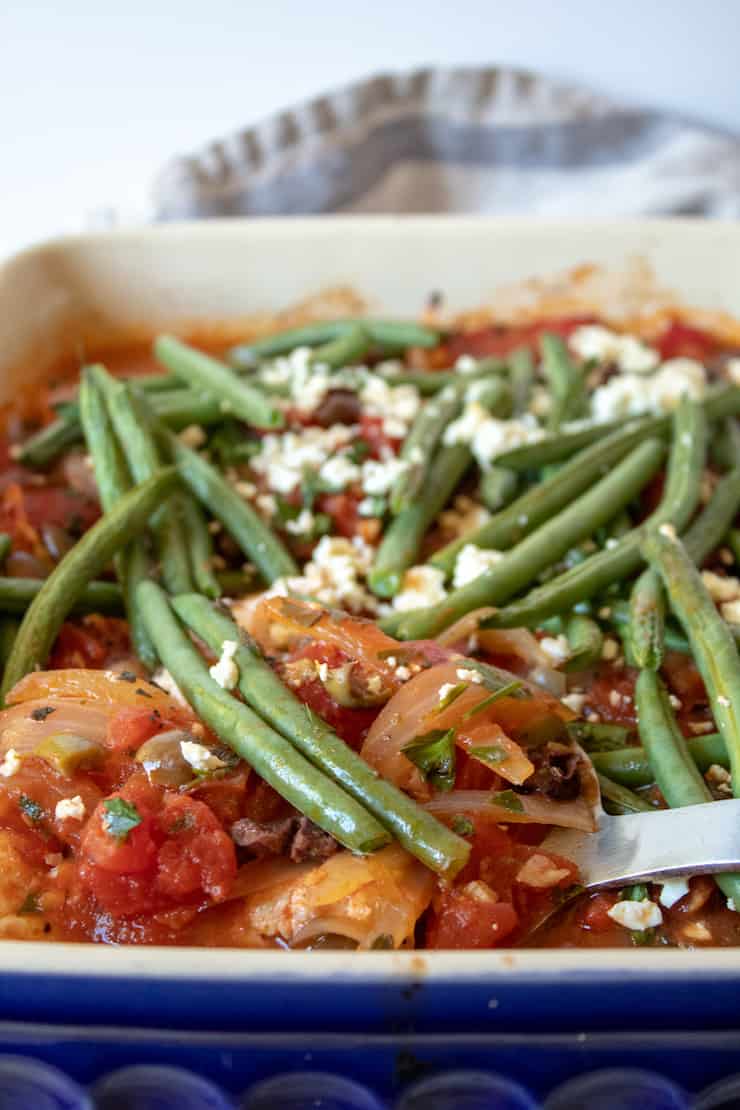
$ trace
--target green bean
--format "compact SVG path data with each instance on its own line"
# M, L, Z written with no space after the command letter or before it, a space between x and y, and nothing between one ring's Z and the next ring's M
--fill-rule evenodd
M494 465L482 472L480 483L480 497L486 507L492 512L498 512L512 502L517 493L519 485L519 476L515 471Z
M287 354L299 347L313 347L331 342L341 337L359 325L365 330L374 343L395 348L418 347L436 347L440 340L440 332L411 322L383 320L360 317L342 319L342 320L322 321L291 329L281 331L260 340L234 347L227 354L228 360L235 366L250 370L259 360Z
M96 382L93 368L83 370L79 393L79 415L88 451L91 457L101 506L104 513L112 512L119 500L131 489L131 479L126 463L113 431L102 393ZM122 586L132 643L136 654L149 670L153 670L157 664L156 656L136 601L135 590L139 581L148 577L150 572L149 561L143 537L137 537L117 553L114 560L117 574Z
M280 577L298 575L298 568L288 550L251 507L236 492L219 471L197 453L189 449L175 436L161 428L158 433L169 454L176 464L183 481L211 516L219 520L244 553L255 565L267 583L271 583Z
M134 387L138 390L148 394L163 393L169 394L175 391L184 389L182 381L176 374L167 372L162 374L147 374L119 379ZM55 406L58 414L67 417L80 417L79 390L77 397L60 405Z
M667 650L687 655L691 655L691 648L688 640L677 626L667 621L664 631L664 643ZM621 600L611 600L606 608L610 610L609 620L621 631L629 624L629 604ZM728 624L727 627L736 643L740 646L740 625Z
M595 751L590 753L591 760L596 770L603 772L615 781L632 788L647 786L656 780L644 747L635 746L602 751ZM686 745L691 758L701 772L705 772L713 765L728 766L727 752L720 733L712 733L687 739Z
M726 540L732 552L736 563L740 563L740 529L732 528L727 532Z
M87 583L75 603L72 611L78 613L121 613L123 606L123 595L117 583L106 581L92 581ZM44 586L45 579L40 579L21 577L0 577L0 613L17 615L23 614Z
M610 722L576 720L569 722L566 726L569 736L579 744L589 754L623 748L630 734L630 728Z
M419 494L426 480L432 461L434 451L441 439L446 427L459 414L462 404L462 393L459 388L450 387L422 406L402 446L400 457L409 467L398 477L391 491L390 507L393 514L397 515L414 501Z
M550 431L559 431L564 422L583 416L587 406L582 371L573 361L563 340L558 336L551 333L543 333L540 339L543 372L550 386L551 404L548 416L548 427Z
M191 496L183 496L180 500L182 520L187 536L190 568L193 580L197 589L208 598L215 599L221 596L222 588L213 568L213 546L211 534L208 528L208 523L199 503Z
M609 803L608 812L619 814L644 812L651 811L655 808L645 800L628 788L612 781L606 776L601 773L597 773L603 803Z
M134 479L139 484L151 477L161 466L161 457L144 415L144 406L141 396L134 393L129 385L114 379L101 367L95 367L90 372L91 377L100 390L115 433ZM151 525L154 535L164 583L170 592L185 592L192 588L186 539L180 514L180 501L177 496L170 499L153 515Z
M255 568L249 568L245 565L242 569L219 571L216 575L219 588L219 597L239 597L255 590L257 573Z
M229 366L171 336L161 334L154 343L155 356L190 385L200 388L213 395L220 403L222 412L232 412L247 423L259 428L276 429L284 425L284 417L279 408L262 392L236 376Z
M24 465L38 468L46 466L65 450L76 443L80 437L80 426L75 414L66 415L57 418L19 446L12 449L12 455Z
M481 359L474 370L465 372L455 370L437 371L402 369L398 370L382 369L380 373L383 379L391 386L410 385L417 389L423 397L437 394L451 386L455 387L468 386L495 376L504 375L507 365L498 359Z
M720 545L740 507L740 466L730 471L721 478L714 490L710 500L685 533L682 538L692 560L700 566L711 552Z
M4 668L11 653L19 627L19 622L13 618L3 616L0 620L0 668Z
M535 576L557 561L573 546L589 536L599 524L609 519L617 509L631 500L657 470L665 454L664 444L656 439L648 439L637 447L608 475L555 517L528 536L504 555L502 559L467 585L453 591L437 606L409 612L400 623L397 634L400 639L420 639L433 637L456 620L477 608L496 605L507 600L530 583Z
M509 386L502 378L492 377L487 380L479 380L466 391L466 399L473 401L488 410L490 414L507 420L511 416L512 408L512 394Z
M139 585L140 600L146 615L149 631L162 662L200 718L286 800L341 843L353 851L364 853L373 851L388 843L390 838L386 830L349 795L308 761L285 739L249 708L231 695L212 678L206 664L179 624L163 591L154 582L144 582Z
M589 557L585 561L530 592L523 598L500 610L482 622L482 627L536 627L543 619L568 610L630 576L638 570L644 560L640 548L649 528L670 521L679 531L691 518L699 502L704 461L706 453L706 417L702 407L683 399L674 416L674 432L663 497L658 507L648 520L608 548Z
M315 365L324 365L334 370L350 365L358 363L371 347L372 341L370 335L364 327L358 324L352 326L343 333L332 340L314 349L310 361Z
M174 469L168 468L159 472L146 482L125 495L111 512L103 516L62 559L45 581L26 612L5 671L2 696L18 681L37 666L43 666L64 619L79 601L90 582L106 566L121 547L145 528L153 512L175 489L178 475Z
M584 670L593 666L600 660L603 643L603 636L597 623L587 616L579 614L573 614L567 622L565 629L565 635L570 648L570 655L564 666L564 670L570 673Z
M295 745L302 753L364 806L392 833L407 850L435 871L450 876L462 866L469 851L467 843L446 828L397 788L382 778L361 757L357 755L315 714L296 698L261 657L244 644L239 628L227 617L197 594L173 599L172 606L182 621L213 650L219 652L224 641L235 640L242 643L234 657L239 670L239 689L247 704L267 722Z
M0 565L4 563L10 552L12 544L11 538L9 534L0 532Z
M632 424L615 432L600 442L580 452L554 475L523 494L482 526L452 542L434 554L430 562L452 576L459 550L468 544L502 550L513 546L567 505L604 475L635 446L643 440L642 429Z
M456 444L441 447L428 473L427 480L416 501L406 507L395 517L387 530L377 551L368 581L372 590L379 596L386 598L394 596L400 588L404 572L416 562L425 533L449 499L471 463L472 457L467 445Z
M589 423L583 427L567 429L556 435L552 435L502 454L496 459L497 463L518 470L536 469L550 462L556 462L571 456L577 451L602 439L614 431L631 425L640 427L642 436L664 435L670 431L671 416L657 416L623 421L612 421L600 423ZM721 385L710 390L702 405L706 417L709 421L740 414L740 386Z
M740 792L740 659L734 639L715 607L698 571L675 533L666 525L659 529L651 529L642 548L645 555L660 574L666 589L670 605L684 629L691 645L694 660L703 678L715 721L725 741L730 759L734 790Z
M636 666L657 672L662 665L664 648L665 612L665 596L662 584L658 575L652 568L646 568L637 579L630 594L630 606L629 637L631 652Z
M730 470L740 467L740 426L735 418L730 418L722 422L712 439L710 450L712 461L718 465L721 469Z
M656 673L644 669L638 677L635 689L635 703L638 715L640 736L659 788L671 808L678 808L712 801L712 796L689 752L687 744L679 730L669 702L667 691ZM728 898L740 897L740 874L715 875L715 880ZM686 555L686 566L696 573ZM738 680L740 683L740 663L738 663ZM730 748L731 762L733 756Z
M534 379L534 368L532 355L529 347L521 347L512 352L508 359L510 384L512 389L513 411L515 415L521 415L529 411L531 395Z
M224 421L224 412L221 402L218 398L194 389L182 388L175 390L170 390L148 395L148 403L158 418L166 425L177 432L191 425L200 426L211 426L219 424Z

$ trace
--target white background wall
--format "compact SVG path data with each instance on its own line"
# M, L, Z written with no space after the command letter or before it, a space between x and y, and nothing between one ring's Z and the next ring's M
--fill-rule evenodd
M616 5L587 0L379 0L359 5L351 0L129 0L114 4L107 0L0 0L0 256L37 238L84 227L91 214L109 205L130 215L146 212L148 184L167 158L306 97L376 71L429 64L513 63L586 84L624 99L679 111L740 132L740 0L621 0Z

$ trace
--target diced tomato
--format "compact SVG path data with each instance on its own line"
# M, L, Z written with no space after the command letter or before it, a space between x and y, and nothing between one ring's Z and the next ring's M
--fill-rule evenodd
M360 434L358 438L364 440L370 446L373 457L380 458L386 450L391 450L394 454L398 452L401 440L390 436L383 430L383 418L363 413L360 419Z
M48 669L84 668L103 669L109 661L122 658L130 652L130 644L127 624L123 620L96 615L92 615L78 622L65 622L58 635L48 663Z
M615 924L608 915L608 911L613 907L618 899L618 895L611 893L600 893L591 896L582 906L580 912L580 923L583 928L593 932L605 932L615 928Z
M636 714L634 700L634 694L637 672L634 668L624 667L616 667L604 661L598 667L588 692L588 704L603 720L624 725L631 728L636 727ZM615 691L620 697L613 697Z
M719 350L719 344L713 335L701 329L683 323L679 320L673 320L655 343L662 359L666 360L678 357L685 357L695 359L701 362L705 362Z
M350 539L357 535L361 519L358 511L361 495L346 491L338 494L323 494L318 497L316 503L317 510L330 516L334 525L334 530L344 537Z
M215 900L224 899L236 875L236 858L234 845L212 812L203 802L181 795L166 794L159 820L161 830L167 838L158 853L156 886L159 891L175 901L202 891Z
M510 903L495 901L480 900L460 889L453 889L443 893L432 911L426 934L426 947L436 949L485 949L497 947L514 931L519 923L518 915Z
M163 731L180 727L176 722L169 721L162 717L160 713L144 708L140 709L124 707L115 712L108 722L106 738L106 746L115 751L125 752L133 755L145 741Z
M543 332L553 333L565 338L582 325L595 322L589 315L556 319L543 320L521 326L494 325L472 331L459 333L449 338L446 345L449 365L462 355L466 354L476 358L503 356L522 346L528 346L536 353L540 336Z
M98 869L115 873L135 874L152 870L156 862L157 847L154 837L155 828L152 816L141 814L141 823L130 830L124 838L115 838L107 829L108 812L105 802L122 797L121 792L100 803L86 827L81 846L83 855Z

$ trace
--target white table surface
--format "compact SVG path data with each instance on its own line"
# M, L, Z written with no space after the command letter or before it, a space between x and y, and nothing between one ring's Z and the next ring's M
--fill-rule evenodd
M114 5L104 0L0 0L0 189L0 257L36 240L91 225L107 207L129 222L147 216L150 184L158 168L170 157L317 93L385 69L402 69L427 64L515 64L590 86L623 99L681 112L733 130L740 129L740 83L737 72L740 37L740 0L621 0L620 4L600 5L591 0L461 0L450 6L427 0L383 0L360 6L344 0L281 0L129 1Z

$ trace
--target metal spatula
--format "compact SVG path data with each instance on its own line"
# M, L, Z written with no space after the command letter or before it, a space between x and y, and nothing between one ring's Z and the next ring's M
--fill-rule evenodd
M625 885L642 880L692 874L740 871L740 798L675 809L618 816L599 813L599 830L595 833L584 833L578 830L555 828L542 843L542 848L559 854L574 862L580 870L582 885L588 888Z

